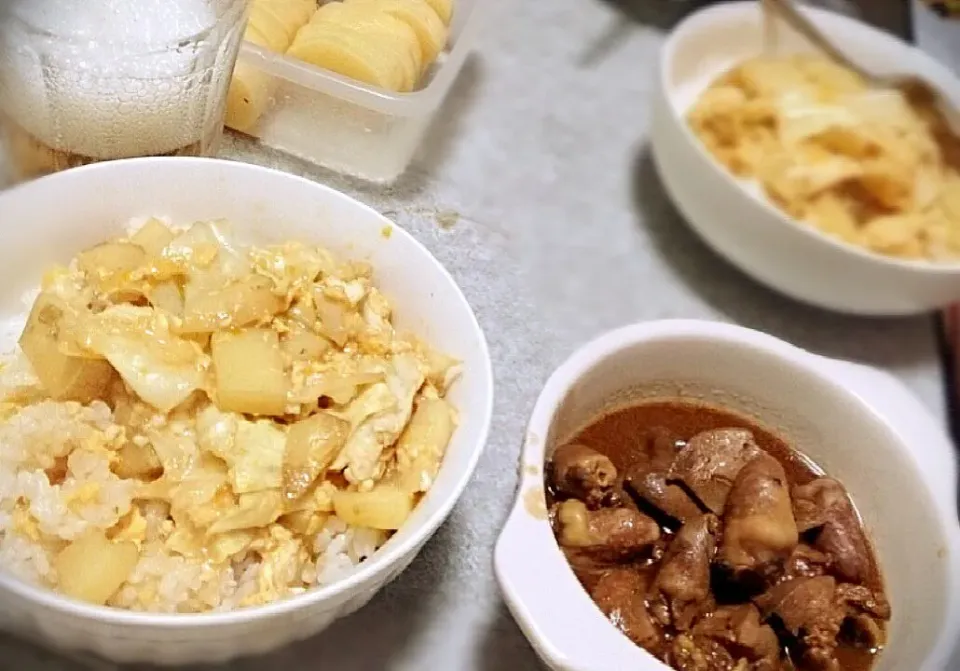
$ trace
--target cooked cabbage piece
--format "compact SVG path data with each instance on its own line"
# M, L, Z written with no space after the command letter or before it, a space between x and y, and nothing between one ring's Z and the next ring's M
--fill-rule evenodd
M215 534L245 529L265 527L278 519L283 511L282 496L278 490L268 490L242 494L235 509L210 526L209 532Z
M171 333L168 320L164 315L151 309L123 305L111 307L87 319L85 326L85 343L89 349L105 357L139 397L162 412L168 412L182 403L205 384L209 360L198 345Z
M283 467L286 438L285 432L273 422L266 420L252 422L241 420L238 424L232 449L219 455L230 467L229 475L234 493L240 494L270 489L279 489L283 483Z
M350 427L347 422L326 412L321 412L291 426L287 437L283 468L283 485L285 496L290 500L295 500L304 494L322 472L326 470L343 447L349 434Z
M282 338L281 343L284 353L291 362L298 361L303 362L316 361L322 358L331 348L331 342L318 334L307 330L302 330L298 328L288 333Z
M363 321L359 314L351 309L345 304L327 297L323 288L317 287L314 302L316 313L320 323L320 333L341 347L345 346L346 342L357 335L363 329Z
M150 303L155 309L164 311L173 316L179 317L183 315L184 309L184 302L181 290L175 281L164 281L157 283L151 287L147 293L147 297Z

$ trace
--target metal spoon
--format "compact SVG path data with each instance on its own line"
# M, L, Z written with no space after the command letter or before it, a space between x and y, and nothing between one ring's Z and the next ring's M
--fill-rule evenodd
M913 74L881 75L864 68L849 57L832 42L791 0L762 0L764 6L786 21L789 25L835 62L841 66L855 72L875 88L900 90L908 99L923 104L932 105L939 109L953 129L959 129L960 113L949 98L923 78Z

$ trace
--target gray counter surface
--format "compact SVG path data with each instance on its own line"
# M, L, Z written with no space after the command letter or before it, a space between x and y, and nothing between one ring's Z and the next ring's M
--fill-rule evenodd
M494 10L476 53L468 62L412 170L388 190L357 183L232 137L227 140L224 156L275 167L332 185L391 215L430 248L456 277L485 328L494 360L497 393L493 431L485 453L463 499L411 568L363 609L317 637L264 658L235 662L229 669L437 671L515 671L539 669L537 659L502 604L491 570L491 550L514 494L518 453L527 416L547 375L576 346L601 331L633 321L676 317L724 320L760 329L822 354L884 367L905 382L939 418L944 416L943 390L932 319L860 320L833 315L793 303L757 285L707 250L687 227L663 193L647 149L648 101L658 49L679 10L675 3L637 0L627 11L602 0L551 0L501 3ZM0 669L78 671L83 668L112 669L112 665L68 660L0 636Z

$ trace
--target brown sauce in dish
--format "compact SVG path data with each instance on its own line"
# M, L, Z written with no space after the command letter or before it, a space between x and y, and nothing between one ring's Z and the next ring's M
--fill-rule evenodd
M721 409L680 401L659 401L623 407L598 417L557 449L545 468L547 503L556 537L581 583L610 621L632 640L678 671L868 671L881 651L890 614L881 575L870 540L843 485L825 475L817 465L770 432L739 415Z
M610 458L618 468L624 470L644 458L643 450L635 449L637 440L643 440L643 434L652 428L662 427L671 430L683 441L687 441L693 436L704 431L730 427L750 428L759 447L775 456L787 471L792 483L805 484L823 475L823 471L811 461L791 448L776 436L737 414L721 409L688 403L670 402L654 402L624 407L600 417L580 431L571 442L583 443L600 451Z

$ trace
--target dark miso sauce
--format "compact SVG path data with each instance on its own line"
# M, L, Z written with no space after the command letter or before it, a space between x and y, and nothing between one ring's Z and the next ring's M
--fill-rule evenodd
M820 467L769 430L741 415L716 407L683 401L664 400L624 406L602 414L574 434L563 444L578 443L608 457L621 475L645 464L650 459L647 446L655 433L665 431L674 439L677 453L695 436L703 432L720 429L741 428L752 432L756 445L777 460L783 468L790 488L807 484L826 475ZM640 584L648 586L654 583L664 551L676 536L680 526L669 519L661 523L662 540L649 554L631 558L626 565L642 577ZM591 595L599 579L609 570L622 570L625 564L600 563L564 547L564 552L581 583ZM835 659L841 671L870 671L879 651L841 642L836 649ZM670 651L671 643L679 633L664 625L660 633L660 644L642 646L675 668L684 670L727 671L723 666L689 667L677 664ZM748 671L756 668L765 671L821 671L821 667L809 664L795 656L788 641L784 644L779 666L747 666ZM547 503L556 528L555 506L566 498L554 487L549 463L546 470ZM882 577L871 546L869 578L863 583L880 594L884 592ZM719 606L724 603L724 580L713 572L711 580L711 593ZM632 500L628 503L653 517L655 513L641 500ZM661 522L662 516L653 518Z

